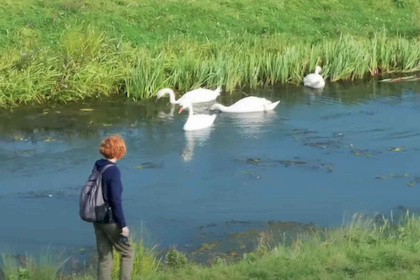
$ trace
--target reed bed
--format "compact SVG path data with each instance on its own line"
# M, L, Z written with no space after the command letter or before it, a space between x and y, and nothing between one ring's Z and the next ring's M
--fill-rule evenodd
M239 87L257 88L282 83L292 83L299 84L307 73L312 72L317 64L323 67L323 76L332 82L349 79L359 79L366 76L393 72L416 71L420 69L420 42L418 38L389 37L385 32L376 33L369 39L358 38L348 35L343 35L336 39L325 40L317 43L293 42L284 41L281 36L258 37L250 36L226 38L226 40L202 43L185 41L177 42L169 40L158 46L145 47L133 46L122 40L108 38L102 33L95 32L92 27L85 30L67 30L59 41L59 48L39 47L33 44L27 46L20 51L10 50L0 53L0 106L4 107L35 102L56 101L66 102L91 97L114 94L123 94L130 98L137 100L153 97L160 88L169 87L182 92L201 86L212 88L223 86L226 91L232 91Z

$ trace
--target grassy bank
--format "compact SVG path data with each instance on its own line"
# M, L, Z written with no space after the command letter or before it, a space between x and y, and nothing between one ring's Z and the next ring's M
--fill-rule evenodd
M221 84L228 91L241 86L256 87L288 82L299 83L305 74L313 70L316 64L324 65L323 75L333 80L359 78L367 74L375 75L380 72L419 70L420 42L418 37L420 25L420 4L416 0L344 1L268 1L261 2L246 0L191 1L121 0L117 1L83 0L55 0L49 1L27 0L7 0L0 3L0 13L3 19L0 24L0 106L6 107L24 103L51 101L71 101L88 97L115 94L123 94L135 99L150 98L159 88L170 87L183 91L200 86L214 87Z
M189 263L181 253L176 251L170 251L165 260L159 261L153 251L147 250L141 245L137 245L137 254L134 269L134 279L181 279L185 280L210 279L355 279L418 279L420 275L420 218L406 216L404 221L396 225L385 219L375 222L369 219L359 218L354 220L350 225L336 229L321 230L302 236L290 244L282 244L275 246L267 239L261 240L258 249L252 253L245 254L240 262L228 263L222 259L216 259L211 267L205 267ZM42 266L31 265L19 268L8 262L5 268L6 279L42 279L35 276L42 275L44 279L56 279L56 272L58 268L53 269ZM63 277L63 279L87 280L94 279L89 273L81 276ZM114 266L114 276L118 275L118 266ZM19 277L19 273L24 276Z

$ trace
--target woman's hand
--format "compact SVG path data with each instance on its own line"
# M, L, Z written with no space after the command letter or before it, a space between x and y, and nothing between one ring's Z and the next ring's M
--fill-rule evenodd
M126 227L123 227L121 231L121 235L126 236L124 237L129 237L129 229L126 225Z

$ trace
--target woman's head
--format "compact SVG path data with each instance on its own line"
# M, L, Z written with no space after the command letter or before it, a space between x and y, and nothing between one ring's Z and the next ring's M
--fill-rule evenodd
M103 140L100 146L100 152L105 158L110 159L115 159L119 160L119 159L123 158L126 153L126 145L124 140L118 135L112 135Z

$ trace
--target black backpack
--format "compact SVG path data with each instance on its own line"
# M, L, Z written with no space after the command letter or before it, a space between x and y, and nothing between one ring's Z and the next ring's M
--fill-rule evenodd
M89 178L82 189L81 192L79 204L80 209L79 212L81 219L87 222L104 222L108 212L109 206L105 202L103 197L102 182L102 175L109 167L116 166L113 164L108 164L103 167L99 172L95 165Z

